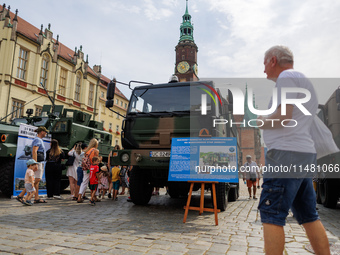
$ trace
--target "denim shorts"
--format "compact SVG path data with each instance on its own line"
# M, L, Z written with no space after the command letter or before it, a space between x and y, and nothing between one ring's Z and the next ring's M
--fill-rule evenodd
M80 186L81 186L81 184L83 180L83 172L82 167L78 167L77 170L77 185Z
M267 175L264 172L263 179L262 191L258 209L260 210L261 222L275 225L284 226L290 209L291 209L296 220L301 224L313 222L319 219L316 209L316 195L313 187L312 178L308 178L308 174L304 176L300 175L294 178L274 178L273 174ZM266 166L270 165L277 166L289 166L292 164L297 164L303 166L303 167L309 164L316 164L316 154L310 153L303 153L290 151L274 150L267 151L266 160ZM293 176L287 175L285 177L291 177Z
M117 181L113 182L112 181L113 186L113 190L119 190L120 182L118 179Z

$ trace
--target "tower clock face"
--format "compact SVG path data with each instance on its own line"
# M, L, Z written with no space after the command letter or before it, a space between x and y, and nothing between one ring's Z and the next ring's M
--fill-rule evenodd
M198 69L197 64L194 64L193 66L193 70L196 76L198 76Z
M182 74L187 72L190 68L189 64L185 61L181 61L177 66L177 70L179 73L183 73Z

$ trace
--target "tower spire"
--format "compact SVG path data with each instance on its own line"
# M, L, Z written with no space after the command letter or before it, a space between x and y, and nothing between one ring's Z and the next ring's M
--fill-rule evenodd
M186 0L186 10L184 15L182 16L183 20L180 27L180 41L184 41L188 40L194 42L193 33L194 28L191 22L191 15L189 14L188 7L188 0Z

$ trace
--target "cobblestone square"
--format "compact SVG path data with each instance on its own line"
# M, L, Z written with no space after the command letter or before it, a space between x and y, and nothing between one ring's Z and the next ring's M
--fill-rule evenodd
M126 201L127 195L119 196L118 202L106 198L91 207L88 202L80 203L69 200L47 200L47 204L36 204L32 206L25 206L14 199L0 198L0 254L228 254L232 255L241 254L263 254L263 247L262 226L257 208L258 200L249 200L245 185L241 182L240 198L235 202L229 203L226 211L218 213L219 225L215 226L213 213L205 212L200 216L197 211L189 211L187 222L183 223L185 199L171 199L162 188L159 196L152 196L149 206L137 206ZM290 214L285 228L286 236L286 254L312 254L307 249L309 243L302 228ZM320 217L326 229L330 243L334 245L340 245L340 206L334 210L318 205ZM192 204L199 204L199 191L193 197ZM206 192L205 200L207 205L211 204L210 193ZM64 193L65 199L69 195Z

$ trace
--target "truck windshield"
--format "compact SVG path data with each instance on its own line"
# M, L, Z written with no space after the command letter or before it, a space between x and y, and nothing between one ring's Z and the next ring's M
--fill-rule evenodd
M31 121L32 121L31 125L38 126L45 126L48 120L48 117L33 117ZM11 124L14 125L20 126L21 123L25 124L29 124L29 123L26 118L15 118L17 119L13 119Z
M145 88L136 88L132 94L129 108L128 113L148 113L181 112L201 112L201 95L205 93L204 91L198 88L198 86L183 86L163 87L157 87L157 86ZM211 99L208 95L207 100L207 112L211 112Z

